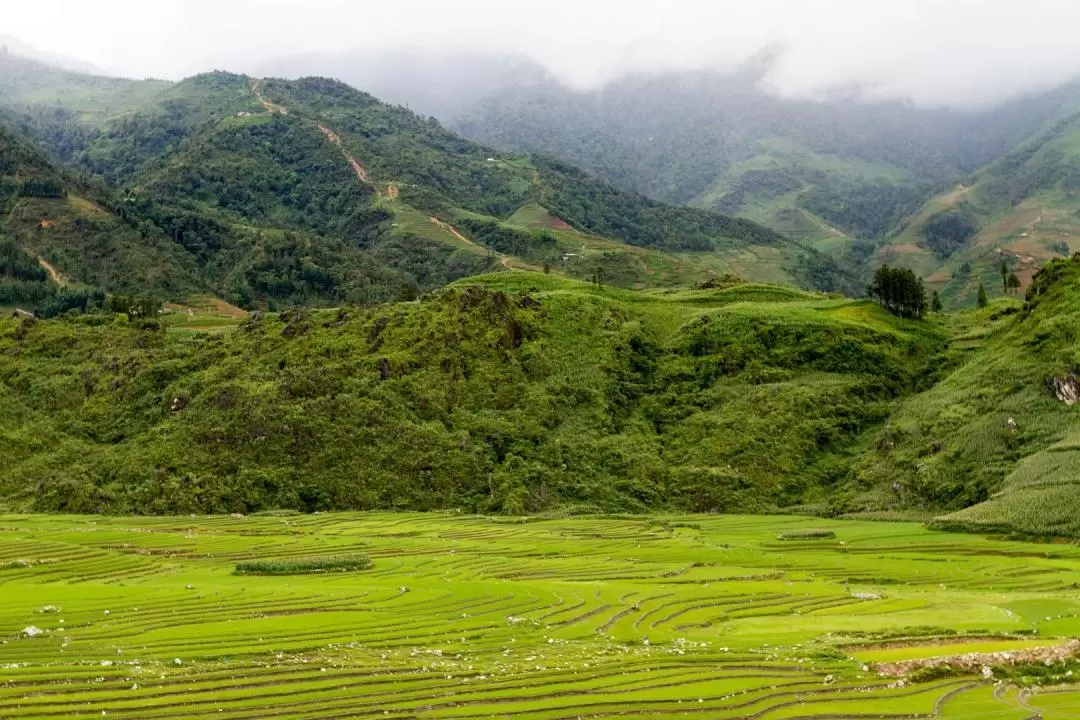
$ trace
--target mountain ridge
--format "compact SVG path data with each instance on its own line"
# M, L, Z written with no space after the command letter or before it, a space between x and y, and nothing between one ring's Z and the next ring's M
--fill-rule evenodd
M564 264L570 273L586 277L602 269L613 282L648 285L673 270L691 282L737 270L752 279L777 280L852 292L858 286L828 259L749 222L659 204L617 189L561 163L540 158L492 158L493 151L461 139L434 122L327 78L283 81L216 72L165 85L121 82L122 113L111 118L86 110L108 105L108 96L93 78L94 96L82 107L79 93L68 93L62 124L49 117L49 103L23 106L18 93L7 102L26 132L65 148L69 167L100 177L137 200L144 193L153 206L167 206L166 226L180 216L202 215L231 227L255 225L269 231L311 232L375 255L379 263L398 263L411 253L409 267L389 267L405 279L374 282L411 283L421 290L454 278L455 273L483 271L495 254L442 229L473 213L504 224L522 207L548 204L569 228L556 228L539 240L548 250L529 250L518 264L559 268L568 257L587 258ZM275 297L246 279L225 278L227 300L241 304ZM230 235L206 223L188 251L206 254L206 233ZM438 265L415 267L422 257L401 245L425 243ZM294 283L293 297L323 303L322 296ZM44 68L39 81L49 88L57 74ZM209 241L223 247L247 240L220 237ZM22 84L24 96L36 97L31 77ZM323 168L338 178L320 186ZM66 88L80 76L60 74ZM329 144L340 160L334 162L323 146ZM190 234L173 228L172 234L181 240ZM18 60L28 77L34 66ZM513 228L516 233L537 234L528 228ZM342 164L354 177L339 175Z

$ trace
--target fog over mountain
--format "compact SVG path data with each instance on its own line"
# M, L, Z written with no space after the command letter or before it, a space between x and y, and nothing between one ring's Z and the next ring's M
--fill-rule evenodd
M413 53L521 57L533 60L574 89L594 89L627 73L734 68L765 46L783 46L786 50L762 84L785 96L813 97L855 84L870 98L908 98L920 105L983 106L1057 85L1080 72L1080 57L1073 31L1080 19L1080 5L1054 0L923 0L901 3L872 0L756 0L643 2L639 0L541 0L526 6L494 0L416 0L407 6L374 0L166 0L149 4L132 0L46 0L5 8L0 29L44 51L75 56L122 75L177 78L215 67L254 72L266 67L305 70L305 59L319 58L327 74L346 74L335 59L363 56L392 70L395 60Z

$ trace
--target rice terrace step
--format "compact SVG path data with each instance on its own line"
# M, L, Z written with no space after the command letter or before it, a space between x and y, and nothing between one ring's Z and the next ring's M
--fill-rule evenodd
M247 718L251 719L382 718L842 718L1065 719L1080 715L1080 694L1065 684L1080 670L1074 639L1080 632L1080 546L1032 544L932 531L920 524L755 516L498 518L427 514L270 514L259 516L168 517L0 516L0 718ZM973 655L1016 658L996 665L946 660ZM776 542L782 536L829 538L819 542ZM1014 573L1019 558L1028 572Z

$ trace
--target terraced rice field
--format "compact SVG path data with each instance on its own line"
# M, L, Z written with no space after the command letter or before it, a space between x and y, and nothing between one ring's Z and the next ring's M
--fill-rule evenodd
M990 651L1060 644L1080 631L1080 546L1027 544L934 532L912 523L834 521L779 517L599 518L519 521L442 515L327 514L307 516L139 518L0 516L0 718L225 718L229 719L402 718L568 720L575 718L844 718L1059 719L1080 717L1080 694L1066 685L1043 690L988 683L977 673L916 682L880 677L869 664L877 657L931 657L945 652ZM366 571L267 577L233 574L237 562L307 559L367 554L375 564ZM779 534L808 529L832 530L835 538L779 541Z

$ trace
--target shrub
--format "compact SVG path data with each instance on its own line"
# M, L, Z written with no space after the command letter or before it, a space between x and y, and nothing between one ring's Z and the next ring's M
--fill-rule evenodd
M361 571L371 568L373 564L371 558L364 554L350 554L352 555L334 556L318 558L261 560L237 563L234 573L240 575L288 575L339 572Z
M820 539L833 539L837 536L834 531L817 529L807 529L805 530L795 530L782 533L778 535L778 540L797 540Z

